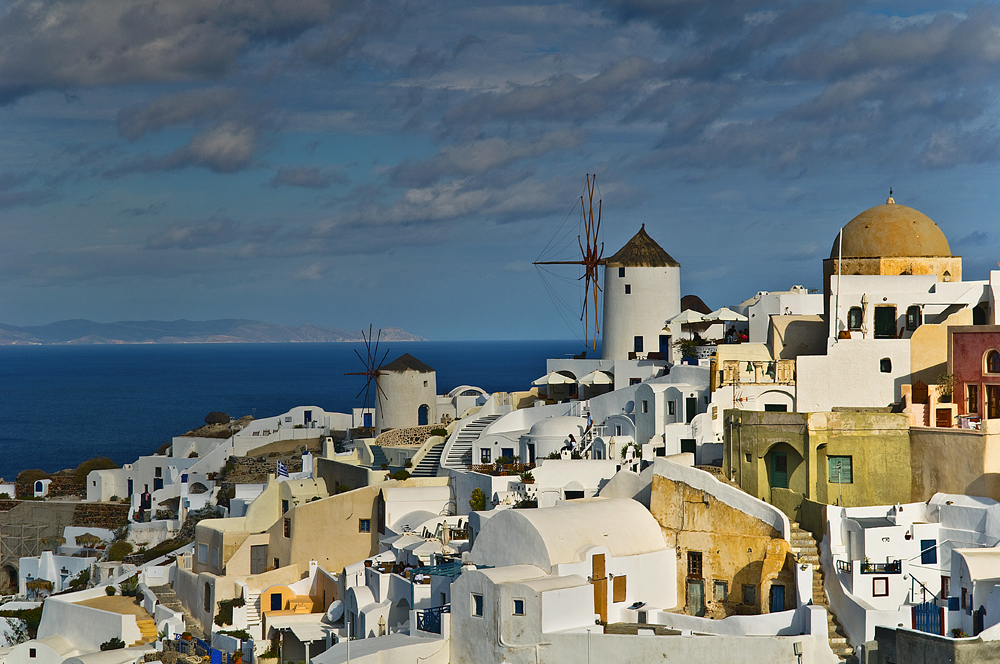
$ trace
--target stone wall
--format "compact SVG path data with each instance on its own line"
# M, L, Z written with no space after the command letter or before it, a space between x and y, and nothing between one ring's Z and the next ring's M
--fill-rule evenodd
M86 497L86 485L75 482L75 477L71 475L54 475L46 479L51 479L48 489L48 495L52 497L64 497L73 496ZM17 497L30 497L34 495L34 482L27 483L17 483L15 486L15 492Z
M95 503L82 503L75 506L72 526L102 528L114 530L127 523L130 506L119 504Z
M431 437L431 432L435 429L443 428L441 424L433 424L419 427L410 427L394 429L384 432L377 437L373 444L384 447L403 446L409 446L418 447Z

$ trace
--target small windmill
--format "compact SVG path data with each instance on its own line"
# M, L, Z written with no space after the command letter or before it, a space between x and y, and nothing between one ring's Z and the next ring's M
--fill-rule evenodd
M578 235L578 244L581 254L581 259L570 261L535 261L532 265L583 265L584 273L578 280L584 280L584 295L582 311L580 319L585 322L585 344L589 345L589 323L588 308L591 292L593 303L593 349L596 350L596 340L600 330L598 311L598 292L601 288L599 281L599 266L604 265L603 252L604 248L603 241L598 248L598 238L600 229L602 200L598 199L598 212L595 224L593 205L593 199L596 186L596 175L587 174L587 195L581 197L584 231L583 236Z
M389 351L388 347L379 358L379 349L381 328L373 336L373 328L371 324L367 335L361 331L366 348L366 356L362 356L356 348L354 352L364 365L364 371L358 372L349 372L344 374L353 376L358 375L366 377L366 382L355 398L359 397L364 393L363 412L368 410L371 401L370 396L374 385L375 399L381 404L382 399L388 399L378 382L377 378L380 369ZM374 346L372 342L374 337Z

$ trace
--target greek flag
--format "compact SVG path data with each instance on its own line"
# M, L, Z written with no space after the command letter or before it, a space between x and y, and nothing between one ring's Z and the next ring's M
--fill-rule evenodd
M278 477L288 477L289 475L286 465L282 461L277 461L277 469L276 473Z

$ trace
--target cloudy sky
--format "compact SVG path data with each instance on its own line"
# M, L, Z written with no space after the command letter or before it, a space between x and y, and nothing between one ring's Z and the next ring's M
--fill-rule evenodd
M985 279L1000 257L996 212L999 155L1000 7L994 4L769 0L604 0L539 3L378 0L6 0L0 8L0 322L25 326L72 318L98 320L250 318L278 323L344 327L399 326L432 339L582 337L574 267L539 274L532 260L573 256L586 173L596 173L603 206L602 236L609 256L645 223L650 234L682 264L682 289L717 307L796 284L821 289L821 264L840 226L889 194L935 219L964 260L966 279Z

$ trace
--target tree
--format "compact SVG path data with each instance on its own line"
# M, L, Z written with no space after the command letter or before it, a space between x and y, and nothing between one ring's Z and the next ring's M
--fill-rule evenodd
M472 492L469 504L472 511L484 511L486 508L486 499L484 494L480 488L476 487Z

